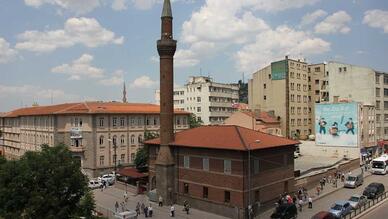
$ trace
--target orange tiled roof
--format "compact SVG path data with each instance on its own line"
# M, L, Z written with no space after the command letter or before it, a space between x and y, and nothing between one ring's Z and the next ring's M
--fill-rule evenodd
M281 122L267 112L260 112L259 116L258 114L257 116L254 112L250 111L244 111L243 113L251 117L255 118L259 120L261 120L265 123L278 123Z
M17 109L11 112L5 113L4 117L16 117L21 116L40 115L63 114L104 114L108 113L113 114L141 114L160 114L160 107L159 105L143 103L131 103L109 102L83 102L81 103L68 103L55 105L45 106L39 106L23 108ZM190 114L187 112L179 110L175 110L175 114Z
M207 148L218 149L237 150L241 151L261 149L278 147L298 144L301 142L281 137L276 136L234 125L226 125L224 126L203 126L196 128L182 131L175 134L175 140L169 144L173 146L184 147ZM156 138L145 142L147 144L157 145L160 144L160 139ZM256 139L261 141L259 143L255 143Z

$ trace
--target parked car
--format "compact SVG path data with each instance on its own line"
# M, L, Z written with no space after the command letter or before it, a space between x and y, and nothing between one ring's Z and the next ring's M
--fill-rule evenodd
M135 211L129 210L130 211L126 211L118 213L117 213L114 215L116 219L137 219L138 217L137 218L137 213Z
M337 201L329 210L329 212L333 214L336 217L334 218L339 218L343 217L351 212L352 208L352 207L348 201Z
M102 182L103 181L104 181L109 185L113 185L115 181L115 178L114 174L105 174L98 178L98 180Z
M335 216L331 213L327 211L321 211L319 212L312 217L311 219L335 219Z
M354 195L350 197L349 200L348 200L353 209L355 209L359 208L367 203L367 197L363 195Z
M373 199L383 194L385 190L385 188L383 184L382 183L378 183L374 182L374 183L369 184L365 189L363 193L363 195L370 199Z
M363 184L363 173L360 169L348 175L346 179L345 180L344 187L351 188L355 188Z
M297 208L295 204L283 204L279 206L275 209L275 211L271 216L271 218L276 219L296 219L297 217Z
M99 188L101 185L101 181L96 180L92 179L93 180L89 180L88 185L89 188L94 189Z

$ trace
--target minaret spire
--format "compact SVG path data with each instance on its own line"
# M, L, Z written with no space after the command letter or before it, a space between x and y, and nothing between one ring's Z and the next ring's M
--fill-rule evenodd
M161 15L162 19L164 17L171 17L172 19L172 15L171 4L169 0L164 0L163 8L162 13L162 17Z
M123 82L123 96L122 101L123 103L127 103L127 96L126 98L127 95L125 82Z

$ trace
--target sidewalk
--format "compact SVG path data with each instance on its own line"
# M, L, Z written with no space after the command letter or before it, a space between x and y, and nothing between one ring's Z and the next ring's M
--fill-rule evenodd
M98 189L93 191L96 201L96 205L114 212L115 208L114 206L117 200L119 204L124 201L124 195L125 191L114 187L109 187L102 192ZM151 205L153 209L153 218L162 219L171 219L170 215L170 206L159 207L157 203L149 202L148 197L144 195L135 195L128 192L128 200L125 204L125 209L135 210L137 202L143 203L147 206ZM175 218L199 219L226 219L225 217L202 211L191 208L188 216L183 210L183 206L175 205ZM138 218L145 218L145 217L142 211L141 214ZM119 213L123 210L119 207ZM104 213L107 211L105 209Z
M331 184L327 184L322 188L324 188L320 193L318 196L316 192L316 187L307 191L307 192L311 197L313 199L313 203L318 200L339 190L344 188L344 182L340 182L342 181L340 179L337 184L337 187L335 187ZM273 212L274 211L274 207L270 209L269 209L254 218L266 219L271 217L270 216ZM369 171L365 172L364 173L364 179L372 175ZM305 205L308 203L306 202L303 204ZM316 185L319 186L319 184ZM274 205L275 207L275 202Z

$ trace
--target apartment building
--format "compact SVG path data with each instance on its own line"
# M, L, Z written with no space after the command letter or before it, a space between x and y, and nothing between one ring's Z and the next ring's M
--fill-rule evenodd
M184 110L194 114L198 120L200 120L206 125L222 124L236 109L233 106L234 103L238 103L239 97L239 88L238 84L227 84L214 82L212 78L203 76L194 76L189 78L188 83L183 86L185 87L178 88L174 88L174 107L177 109ZM156 103L159 103L160 99L160 91L156 90L155 97Z
M91 176L95 176L107 170L113 169L115 165L129 165L133 163L137 149L143 145L144 134L146 131L153 132L159 132L160 124L159 120L160 110L159 105L149 104L138 104L111 102L85 102L81 103L69 103L47 106L40 106L17 109L5 114L0 117L0 129L2 133L0 149L2 148L7 159L17 159L27 151L39 151L42 144L47 144L51 146L61 143L67 144L75 157L79 158L81 165L85 172ZM188 121L188 112L175 110L175 131L180 131L189 128Z
M254 110L258 109L262 111L273 111L275 116L280 119L282 132L286 137L306 139L312 132L312 116L313 106L311 98L309 94L309 82L308 67L306 62L299 60L294 60L290 59L286 56L284 60L273 62L268 66L254 73L248 84L248 100L250 108Z

